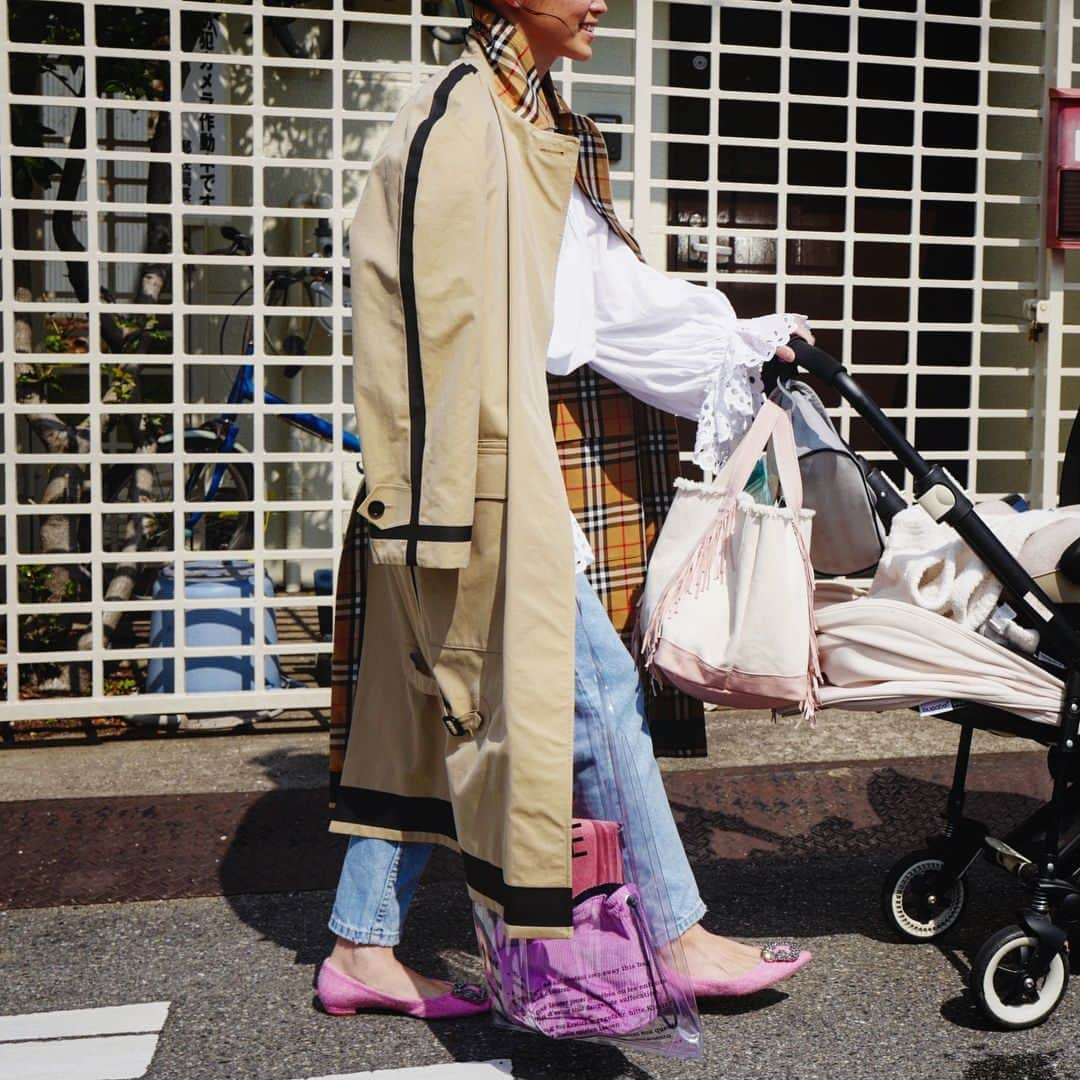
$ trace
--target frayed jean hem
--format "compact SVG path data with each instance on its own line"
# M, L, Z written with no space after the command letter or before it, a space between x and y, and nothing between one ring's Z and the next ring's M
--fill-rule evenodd
M329 930L338 937L360 945L397 946L400 942L400 934L383 932L378 930L361 930L350 925L332 915L328 923Z
M674 933L671 940L676 940L684 934L692 927L700 922L705 916L707 909L703 901L699 901L692 913L688 915L676 920L674 924Z

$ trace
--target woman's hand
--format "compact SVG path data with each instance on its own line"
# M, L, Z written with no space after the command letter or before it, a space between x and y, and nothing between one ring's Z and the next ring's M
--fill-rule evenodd
M802 339L811 345L815 345L815 339L804 316L793 316L798 321L792 335ZM795 353L789 346L783 345L776 348L775 356L782 361L790 363L795 362Z

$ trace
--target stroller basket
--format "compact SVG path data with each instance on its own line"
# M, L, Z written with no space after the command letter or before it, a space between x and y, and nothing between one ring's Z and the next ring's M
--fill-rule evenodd
M893 866L883 889L883 913L894 929L908 941L933 941L959 920L966 900L966 874L980 855L1022 878L1029 898L1013 923L990 937L976 955L970 978L973 995L985 1013L1002 1028L1027 1028L1044 1021L1062 1001L1069 978L1068 931L1080 924L1080 829L1063 845L1068 825L1080 824L1080 632L982 520L968 497L943 466L926 462L834 357L802 341L793 342L797 363L846 399L913 478L915 498L932 519L949 524L1002 585L1009 604L1038 631L1042 649L1062 664L1048 670L941 616L897 601L864 597L818 608L821 654L831 656L842 685L824 688L822 704L877 710L936 700L927 711L960 725L961 734L943 833ZM1051 801L1004 838L991 837L984 825L963 816L965 786L973 731L978 729L1009 733L1048 747L1053 786Z

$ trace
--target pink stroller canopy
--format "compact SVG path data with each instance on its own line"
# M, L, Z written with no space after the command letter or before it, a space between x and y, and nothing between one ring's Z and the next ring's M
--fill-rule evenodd
M944 699L984 704L1050 725L1058 725L1063 693L1062 683L1025 658L940 615L900 601L867 597L829 604L824 594L816 611L821 668L825 682L820 691L821 707L847 707L870 711L915 707L926 702Z

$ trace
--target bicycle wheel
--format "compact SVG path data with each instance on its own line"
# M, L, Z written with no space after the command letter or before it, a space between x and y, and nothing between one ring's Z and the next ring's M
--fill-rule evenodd
M250 463L224 460L228 453L220 449L220 440L214 432L201 429L190 429L184 432L185 453L189 455L214 455L214 460L203 462L184 462L184 499L186 503L251 502L253 493L253 467ZM185 546L188 550L211 551L234 550L253 547L254 538L254 511L212 508L185 514Z
M250 306L243 306L243 301L251 292L252 288L249 284L232 302L233 310L224 316L218 329L218 353L222 356L241 356L249 354L249 345L251 338L253 319Z
M118 506L106 514L103 523L103 548L107 553L132 549L144 551L171 551L173 547L173 518L171 512L153 512L153 503L168 501L171 496L171 470L154 464L151 490L137 488L135 465L121 464L107 468L104 478L104 502ZM215 455L215 461L185 463L185 500L189 502L251 502L253 490L253 468L250 463L221 460L220 440L214 432L203 429L190 429L184 432L185 452L193 456ZM234 550L252 546L254 515L252 511L212 510L185 514L185 547L190 550ZM173 445L172 437L166 434L157 443L163 454L171 453ZM221 474L216 491L211 495L216 469L220 466ZM138 505L139 509L121 510L124 503Z

